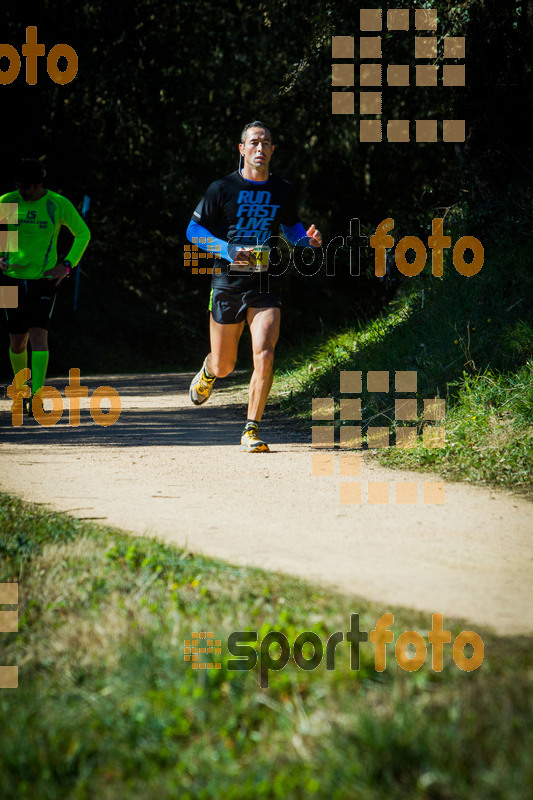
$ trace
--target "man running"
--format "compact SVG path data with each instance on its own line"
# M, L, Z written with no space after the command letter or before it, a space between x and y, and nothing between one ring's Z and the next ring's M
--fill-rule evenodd
M0 253L0 281L3 285L18 287L18 308L5 309L10 343L9 354L15 376L27 366L27 345L29 340L31 347L32 394L39 397L45 380L49 357L48 344L48 327L56 300L57 287L79 262L90 239L89 229L70 201L62 196L43 187L46 171L37 159L22 159L16 173L16 191L0 196L0 222L15 223L16 219L2 204L15 204L18 208L18 249L14 252ZM64 224L75 237L69 252L60 262L57 256L57 242L60 229ZM17 395L29 393L25 383L18 378L15 382L15 391ZM28 414L32 414L32 401L23 402Z
M220 268L220 274L213 274L210 302L210 334L211 350L190 386L190 399L197 406L208 401L215 379L225 377L234 369L240 337L246 320L251 331L254 369L250 383L247 421L241 439L241 450L248 452L269 452L268 445L259 438L258 428L272 384L274 353L280 330L280 296L274 276L267 275L268 291L261 291L268 269L268 254L272 238L278 234L280 224L286 238L294 245L320 247L323 238L313 224L306 232L298 217L293 190L290 183L269 173L269 165L274 149L270 130L258 120L244 126L239 146L242 168L211 184L195 211L187 230L187 239L202 249L220 254L221 260L210 262Z

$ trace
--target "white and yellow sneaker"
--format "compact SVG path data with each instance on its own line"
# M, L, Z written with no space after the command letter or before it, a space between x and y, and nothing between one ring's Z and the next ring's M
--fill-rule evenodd
M192 403L196 405L201 405L209 399L216 377L208 377L205 370L205 361L200 371L194 377L190 385L189 395Z
M258 433L258 424L247 423L241 438L241 451L253 453L260 452L270 452L268 445L259 438Z

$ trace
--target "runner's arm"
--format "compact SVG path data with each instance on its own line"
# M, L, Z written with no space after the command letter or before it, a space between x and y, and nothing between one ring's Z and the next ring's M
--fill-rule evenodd
M65 257L66 260L70 261L73 267L77 266L88 244L91 237L90 230L71 202L63 197L62 210L62 223L67 227L74 237L73 243L69 252Z
M319 231L318 232L313 224L307 232L302 223L299 222L292 226L281 225L285 237L295 246L310 247L315 247L321 245L322 241L322 237ZM309 232L311 232L312 236L308 236Z
M187 238L191 243L208 252L215 253L225 260L232 261L228 252L228 243L214 236L206 228L199 224L192 218L185 234ZM215 245L221 249L215 251ZM205 239L205 242L201 242L201 239Z
M310 246L309 241L303 223L299 222L289 227L282 224L281 227L285 236L291 244L305 247Z

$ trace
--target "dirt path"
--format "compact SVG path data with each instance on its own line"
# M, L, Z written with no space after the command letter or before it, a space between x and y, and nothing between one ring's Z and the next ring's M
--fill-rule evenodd
M273 451L270 455L248 455L237 449L243 420L242 395L223 383L206 406L197 409L190 404L187 392L191 374L83 378L91 393L100 384L111 384L121 395L123 412L117 424L106 428L96 425L85 410L80 428L69 427L66 402L62 420L48 429L28 420L20 429L11 427L8 399L0 398L0 486L4 490L79 517L93 519L138 533L149 533L199 552L237 563L284 571L382 603L384 612L398 605L465 619L471 627L486 625L501 633L533 633L533 505L510 494L458 484L446 484L445 505L368 505L340 505L338 465L336 477L312 477L309 437L265 423L262 430ZM430 476L387 470L367 460L363 465L362 482L435 479ZM62 391L67 380L51 381Z

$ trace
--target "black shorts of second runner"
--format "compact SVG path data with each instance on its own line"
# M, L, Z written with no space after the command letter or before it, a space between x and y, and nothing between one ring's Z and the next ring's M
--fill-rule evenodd
M3 275L0 279L1 284L7 286L16 286L18 290L18 308L4 308L10 334L22 334L34 327L48 329L50 321L56 301L57 291L54 280L44 279L33 279L22 280Z
M213 287L211 291L209 306L209 310L212 314L214 321L221 324L234 324L246 320L247 308L281 308L281 297L279 292L261 292L254 290L243 290Z

